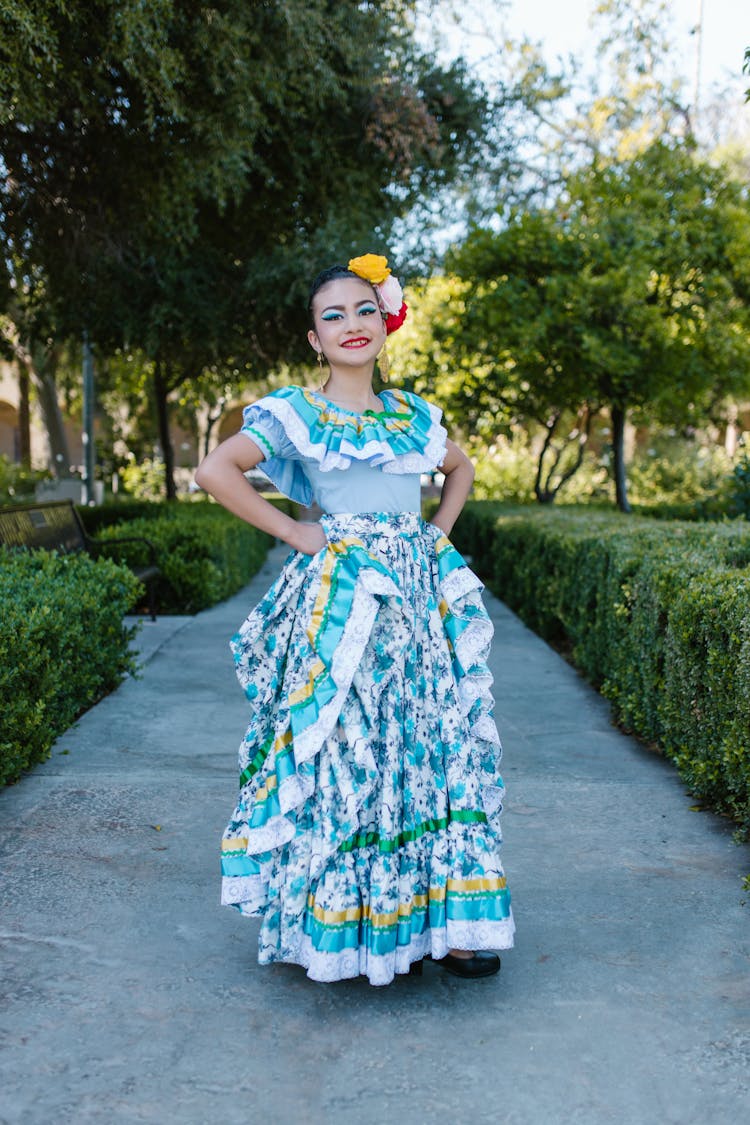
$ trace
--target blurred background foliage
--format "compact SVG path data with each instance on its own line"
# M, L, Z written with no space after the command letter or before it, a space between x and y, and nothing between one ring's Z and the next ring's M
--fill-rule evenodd
M688 504L742 511L742 434L750 425L750 260L748 112L725 91L689 91L664 0L602 0L592 6L597 49L590 58L547 60L538 44L506 34L502 4L432 0L243 2L55 0L0 6L0 349L18 378L20 400L43 420L51 472L64 477L73 462L65 422L81 415L81 335L86 330L96 349L99 474L138 495L173 497L239 404L285 382L312 380L305 337L307 285L319 268L363 250L383 251L409 287L410 319L392 341L395 379L436 399L478 463L476 494L547 503L574 499L630 507ZM20 467L5 467L0 484L7 499L33 480L27 435L20 433ZM473 40L482 50L456 51L455 42Z

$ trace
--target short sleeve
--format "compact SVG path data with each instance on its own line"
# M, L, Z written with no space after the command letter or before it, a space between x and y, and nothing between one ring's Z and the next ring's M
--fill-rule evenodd
M240 432L251 438L263 453L265 461L294 458L296 454L295 446L288 437L281 422L264 407L264 398L245 408L243 412L243 423Z
M269 404L273 407L275 399L272 394L243 409L243 425L240 431L251 439L265 455L258 467L280 492L305 506L310 506L313 498L311 487L301 464L302 457L297 447L288 435L283 421L267 408Z

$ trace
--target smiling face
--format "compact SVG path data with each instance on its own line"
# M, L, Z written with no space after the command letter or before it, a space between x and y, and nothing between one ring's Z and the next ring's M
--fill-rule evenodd
M318 290L313 300L312 309L315 328L308 333L309 342L316 351L321 351L331 366L361 366L374 361L383 346L386 336L384 321L373 290L369 283L356 277L342 277L330 281Z

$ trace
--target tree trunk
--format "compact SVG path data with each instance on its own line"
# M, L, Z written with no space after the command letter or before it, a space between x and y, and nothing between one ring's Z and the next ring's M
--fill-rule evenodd
M49 443L49 458L52 462L51 467L56 477L71 477L71 453L63 420L63 413L57 399L57 386L55 380L55 365L51 369L47 368L41 371L35 366L31 371L34 377L34 384Z
M57 478L66 478L70 477L71 461L70 450L58 398L55 377L55 364L46 364L44 369L40 369L35 363L31 369L36 391L49 442L51 467Z
M30 379L28 369L23 363L19 363L18 369L19 373L19 457L22 466L28 470L31 466L30 409Z
M569 434L561 438L556 445L553 440L562 413L551 414L543 423L546 430L546 437L538 459L534 490L537 499L541 504L553 503L561 489L581 468L591 429L592 420L599 407L586 405L578 411L577 425ZM575 457L569 461L567 468L561 469L561 462L573 443L576 447ZM544 464L548 454L550 455L548 463Z
M619 509L626 513L631 513L631 507L627 495L627 482L625 464L625 440L626 408L619 405L612 405L611 410L613 454L613 470L616 493L616 502Z
M227 401L225 396L221 396L218 401L213 411L210 406L206 408L203 430L203 440L202 444L203 456L207 456L218 442L213 441L213 431L216 424L220 419L224 410Z
M1 332L10 345L20 368L26 372L35 388L49 441L51 466L57 477L70 477L70 452L57 395L55 377L59 353L58 347L47 348L33 344L28 347L22 344L18 327L10 316Z
M156 359L154 370L154 394L157 416L159 437L164 461L164 468L166 495L168 502L178 499L174 477L174 453L171 438L169 421L168 384L165 374L162 359Z
M727 409L727 419L724 446L726 452L729 457L734 457L737 449L738 437L738 420L739 412L737 404L730 400Z
M534 486L534 490L537 501L541 504L550 504L554 501L555 493L548 490L543 483L545 457L552 446L553 437L560 417L560 413L554 413L542 422L546 432L544 442L538 458ZM549 473L546 480L549 481Z

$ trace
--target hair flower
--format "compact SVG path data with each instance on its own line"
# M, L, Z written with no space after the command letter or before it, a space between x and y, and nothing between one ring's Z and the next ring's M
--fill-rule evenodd
M387 264L387 257L369 253L352 259L348 263L348 269L373 285L379 285L386 281L391 272Z
M381 307L386 314L397 314L399 311L403 302L403 291L401 286L397 279L392 274L376 286L380 301Z
M385 318L386 332L389 335L401 327L406 318L408 306L404 303L402 303L398 312L392 314L388 313Z
M401 285L388 266L386 256L369 253L349 260L347 268L353 273L370 283L376 291L381 310L384 315L387 333L390 334L402 325L406 316L407 307L403 300L403 291Z

